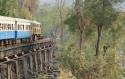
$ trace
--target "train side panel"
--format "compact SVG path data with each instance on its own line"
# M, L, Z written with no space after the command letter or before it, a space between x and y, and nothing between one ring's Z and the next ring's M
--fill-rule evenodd
M26 38L30 38L32 36L31 31L17 31L17 36L16 37L17 39Z
M11 39L15 39L15 31L0 31L0 40Z

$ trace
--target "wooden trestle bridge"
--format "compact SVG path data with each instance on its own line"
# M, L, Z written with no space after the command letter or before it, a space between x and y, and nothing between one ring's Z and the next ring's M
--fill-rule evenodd
M44 73L48 73L48 71L53 71L50 65L54 62L55 58L55 52L54 54L55 45L54 41L53 41L49 39L49 40L44 39L33 43L26 44L22 44L11 46L4 47L0 47L0 79L34 79L39 75L37 74ZM52 77L49 79L57 79ZM57 71L58 73L58 70Z

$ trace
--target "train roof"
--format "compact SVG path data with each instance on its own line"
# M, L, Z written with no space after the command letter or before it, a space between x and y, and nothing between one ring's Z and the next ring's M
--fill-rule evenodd
M40 24L40 23L36 21L32 21L32 23L39 24Z
M4 16L0 16L0 21L16 21L29 23L41 24L39 22L31 20L24 19L20 18L16 18Z
M0 16L0 21L16 21L27 22L31 22L31 21L26 19L16 18L4 16Z
M14 18L4 16L0 16L0 21L14 21Z

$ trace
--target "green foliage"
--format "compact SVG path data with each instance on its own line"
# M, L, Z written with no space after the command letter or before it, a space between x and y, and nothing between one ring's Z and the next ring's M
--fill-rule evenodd
M18 15L18 2L17 4L18 0L0 0L0 15L5 16L10 16L17 17Z
M122 71L117 61L117 55L115 51L113 50L115 49L111 49L108 51L106 56L101 55L98 59L94 60L96 59L89 61L91 60L87 60L89 59L84 56L89 53L83 53L85 52L80 53L76 46L73 44L69 44L71 45L66 46L64 49L63 53L60 54L58 58L58 60L62 63L60 63L62 68L70 70L72 74L77 78L75 79L121 79L123 76Z
M80 74L83 68L81 67L84 67L84 62L85 64L84 59L84 58L82 54L84 54L80 52L79 49L76 49L74 44L71 44L69 45L64 48L64 52L59 55L59 59L58 59L61 63L62 68L66 68L66 69L70 70L75 77L80 78L81 76L81 74Z
M107 26L111 25L112 24L112 20L113 22L116 18L116 14L117 14L115 10L113 9L112 4L108 1L110 0L94 0L88 1L90 0L85 0L85 10L88 15L92 20L92 22L93 22L98 26L100 24L101 24L106 27Z
M89 18L89 27L86 27L84 32L85 36L84 43L84 48L83 48L81 53L80 53L77 45L76 44L78 43L78 39L74 39L71 37L72 40L69 39L67 43L65 44L61 54L59 52L59 55L58 60L62 63L60 63L62 68L66 69L72 72L73 75L78 79L122 79L123 77L123 73L120 63L123 63L123 61L117 62L119 61L118 56L119 58L120 53L124 52L125 42L124 43L125 38L124 33L124 24L125 16L123 13L119 13L114 10L111 3L110 4L109 0L85 0L84 5L84 12L83 16L87 17L88 20ZM76 13L71 13L71 15L67 17L66 21L65 19L65 24L68 24L70 32L75 33L73 32L78 33L77 29L78 30L79 28L77 27L78 17L74 14ZM97 37L97 33L98 35L96 28L101 24L103 27L103 29L101 33L100 53L98 60L95 56L94 57L96 44ZM104 46L106 46L107 47L106 52L104 50ZM74 34L74 38L78 38L78 36ZM82 62L82 66L81 64Z
M46 75L45 74L41 74L38 76L39 77L35 79L48 79Z
M5 16L18 17L26 19L35 19L32 17L35 17L35 13L34 10L36 10L37 0L24 0L24 2L23 2L20 0L0 0L0 15Z
M78 25L78 21L79 17L75 15L71 15L70 17L66 19L64 23L69 25L69 30L72 32L77 32L78 28L79 30Z

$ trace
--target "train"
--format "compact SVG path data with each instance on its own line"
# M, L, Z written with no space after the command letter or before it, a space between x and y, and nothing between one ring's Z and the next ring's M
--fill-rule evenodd
M32 20L23 19L19 18L8 17L4 16L0 16L0 46L4 46L12 44L23 43L28 42L32 42L40 39L42 30L40 22Z

